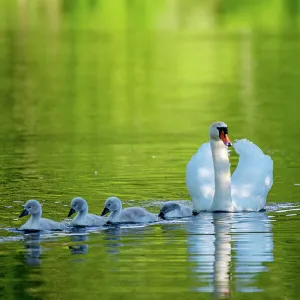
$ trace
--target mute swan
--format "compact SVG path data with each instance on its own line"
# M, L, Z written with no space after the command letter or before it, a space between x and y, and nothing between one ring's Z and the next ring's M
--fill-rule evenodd
M230 167L229 156L227 147L232 145L228 137L228 126L223 122L215 122L209 128L210 142L202 145L191 159L187 165L186 174L186 182L188 191L192 198L195 212L204 211L224 211L228 212L251 211L258 211L263 209L266 203L266 197L273 183L273 162L270 156L264 154L259 147L245 139L234 142L235 151L239 154L239 161L236 169L231 178Z
M143 208L139 207L134 207L126 208L122 210L122 204L120 200L116 197L111 197L106 200L101 216L103 216L109 212L111 212L111 213L108 218L108 222L113 223L143 223L154 222L158 220L157 216L147 211Z
M101 226L105 224L107 220L106 218L102 217L92 214L88 214L88 204L83 198L77 197L72 200L71 204L71 208L69 212L68 217L69 217L76 212L78 212L74 219L71 222L72 225L79 226Z
M42 209L40 203L36 200L28 200L24 206L24 210L22 212L19 217L20 218L29 214L31 215L30 219L24 224L19 228L22 230L63 230L63 224L49 219L43 218L41 218L42 213Z
M164 203L162 207L158 216L162 218L162 219L173 218L179 218L192 216L193 209L190 206L182 204L172 201L167 201L169 202Z

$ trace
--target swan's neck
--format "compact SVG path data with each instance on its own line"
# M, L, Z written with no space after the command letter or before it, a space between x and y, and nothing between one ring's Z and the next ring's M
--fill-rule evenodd
M122 209L122 205L116 210L112 211L110 215L109 214L108 222L115 223L119 222L119 220L121 213Z
M211 140L210 142L213 160L214 167L215 183L215 192L211 209L213 211L233 211L233 206L231 196L231 184L230 165L228 152L227 145L226 147L222 141L215 141Z
M78 224L84 223L86 216L88 212L88 211L87 207L86 209L84 209L78 212L74 219L73 218L74 223L75 221L77 225Z
M31 229L35 229L39 230L40 228L40 223L41 213L37 213L39 214L35 214L31 215L31 216L26 225Z

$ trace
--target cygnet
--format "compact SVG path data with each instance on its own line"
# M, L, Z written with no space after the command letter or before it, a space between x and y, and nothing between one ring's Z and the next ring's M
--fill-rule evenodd
M108 223L148 223L157 221L158 219L157 215L153 214L149 212L143 208L139 207L134 207L126 208L122 210L122 204L120 200L116 197L111 197L106 200L104 209L101 215L102 216L106 215L108 212L112 212L111 213L108 218Z
M24 210L22 212L19 217L20 218L29 214L31 215L30 219L23 225L19 228L22 230L63 230L63 223L57 222L49 219L43 218L41 218L42 212L42 208L40 204L37 200L28 200L24 206Z
M69 217L76 212L77 212L77 214L73 220L71 222L72 225L79 226L101 226L105 224L107 220L107 218L92 214L88 214L88 204L83 198L77 197L72 200L71 204L71 208L69 212L68 217Z
M193 211L192 207L172 201L167 201L169 202L164 203L162 207L158 216L163 219L174 218L179 218L188 217L192 216Z

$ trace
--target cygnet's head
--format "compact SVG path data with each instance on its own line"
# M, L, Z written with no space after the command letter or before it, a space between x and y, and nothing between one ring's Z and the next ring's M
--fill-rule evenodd
M122 209L122 204L120 200L116 197L111 197L107 199L104 205L104 208L101 215L102 216L106 215L109 212L117 211Z
M40 214L41 216L42 211L40 203L36 200L28 200L24 206L24 210L22 212L19 216L19 218L20 218L29 214L33 215L37 215Z
M82 198L80 197L75 197L71 202L71 208L69 212L68 217L69 217L76 212L83 211L83 210L87 210L88 208L87 202Z
M213 122L215 123L211 124L209 133L210 137L211 140L218 141L222 140L225 145L228 146L232 146L232 144L228 136L228 129L227 124L226 124L223 122Z
M160 212L158 216L163 219L164 219L165 215L170 212L176 209L180 208L179 204L175 202L169 201L170 202L166 202L161 208Z

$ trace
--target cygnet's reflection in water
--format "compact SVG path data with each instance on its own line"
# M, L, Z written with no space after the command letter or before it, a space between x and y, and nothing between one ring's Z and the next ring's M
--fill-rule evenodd
M186 223L186 228L189 232L187 246L189 257L189 261L195 263L191 270L191 277L195 279L195 286L191 289L201 292L210 292L215 293L217 297L226 298L230 296L232 285L231 281L234 280L235 284L235 290L241 292L255 292L259 291L256 285L255 275L266 270L264 263L273 261L273 244L272 225L265 212L257 212L253 213L217 213L213 214L209 213L203 213L195 217L191 223Z
M121 245L122 247L121 239L121 235L122 231L121 227L117 225L112 225L114 226L109 227L103 232L104 234L105 246L109 254L119 254L120 250Z
M102 229L100 232L95 232L89 231L84 228L72 229L71 233L70 238L73 243L69 245L69 249L71 254L88 254L88 234L99 234L103 235L104 246L108 254L116 255L120 253L120 247L124 246L124 237L126 240L126 246L130 246L137 247L139 243L143 243L143 238L145 235L145 230L151 230L151 226L147 227L143 226L131 225L125 225L115 224ZM130 238L128 239L125 238L130 236ZM80 243L85 242L87 243Z
M41 260L42 248L40 244L40 232L31 232L33 233L28 233L24 235L24 249L25 247L24 260L25 264L29 265L30 266L37 266L41 265Z
M131 225L120 224L116 225L112 225L103 231L105 243L105 245L109 254L120 254L120 248L124 246L130 247L139 248L139 246L144 244L145 240L151 231L153 231L153 226L135 225Z
M88 245L86 244L82 244L79 242L87 242L88 240L88 236L86 233L82 233L80 234L71 236L71 241L76 243L76 244L68 246L69 249L71 254L84 254L88 253Z

